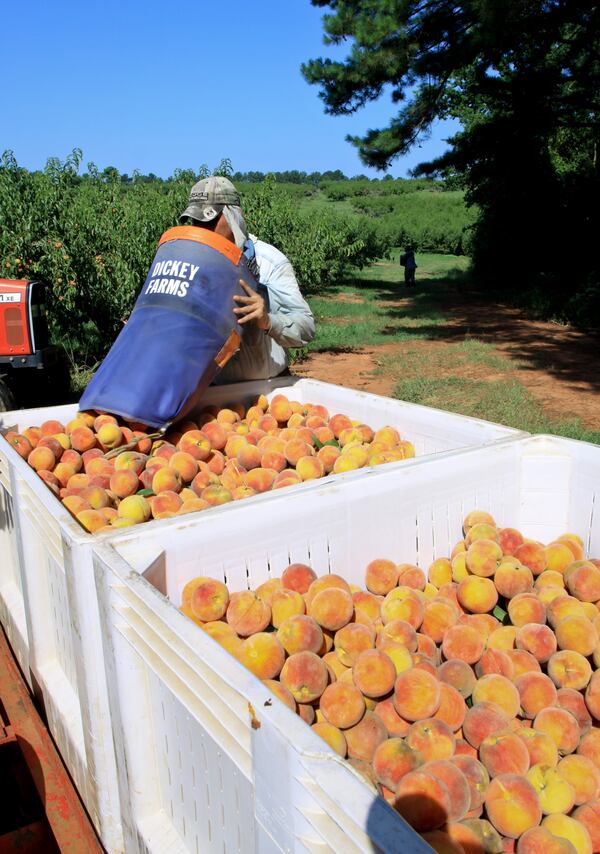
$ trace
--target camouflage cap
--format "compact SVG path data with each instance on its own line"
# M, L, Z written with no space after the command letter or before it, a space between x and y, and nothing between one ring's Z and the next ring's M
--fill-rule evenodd
M189 196L188 205L179 218L179 223L189 218L202 222L210 221L221 213L225 205L240 206L240 197L234 186L225 176L212 176L201 180L193 186Z

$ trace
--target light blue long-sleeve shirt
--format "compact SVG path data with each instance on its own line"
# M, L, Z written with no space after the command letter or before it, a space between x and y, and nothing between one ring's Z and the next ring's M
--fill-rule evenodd
M273 377L283 372L288 366L287 348L300 347L312 340L315 334L315 322L310 307L302 296L291 264L285 255L273 246L252 236L260 277L260 283L266 287L269 298L269 315L272 328L266 333L251 322L244 333L241 349L216 376L215 383L220 384Z

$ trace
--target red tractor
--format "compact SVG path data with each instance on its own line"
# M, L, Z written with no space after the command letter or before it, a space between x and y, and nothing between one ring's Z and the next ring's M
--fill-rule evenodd
M50 344L45 306L45 285L38 281L0 279L0 411L6 411L19 406L33 406L53 402L65 402L68 394L68 370L60 349Z

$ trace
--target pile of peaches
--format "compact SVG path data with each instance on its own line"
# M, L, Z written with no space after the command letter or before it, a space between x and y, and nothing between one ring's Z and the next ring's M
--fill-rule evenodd
M298 403L279 393L270 402L262 395L247 410L241 404L228 408L208 407L194 420L186 420L161 435L151 433L145 425L128 422L106 413L80 412L67 425L52 419L18 433L11 431L4 436L86 529L93 533L194 512L261 493L329 475L414 457L414 446L389 425L376 431L344 414L330 414L323 405Z
M272 693L303 719L340 756L346 758L435 850L446 853L591 854L600 851L600 560L585 560L581 538L566 533L547 545L525 538L514 528L498 528L489 513L474 510L464 520L464 535L448 558L435 559L426 573L418 567L378 557L366 567L365 590L334 574L318 575L309 565L293 564L255 589L230 593L223 582L202 576L188 582L182 592L181 610L266 684Z

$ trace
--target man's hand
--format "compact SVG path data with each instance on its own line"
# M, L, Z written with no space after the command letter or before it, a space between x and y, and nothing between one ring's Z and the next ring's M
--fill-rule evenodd
M259 329L267 330L270 328L271 324L265 299L258 293L252 290L244 281L240 279L240 285L247 295L246 296L234 295L233 299L239 306L234 308L234 312L238 317L238 323L241 325L254 320Z

